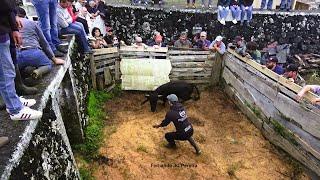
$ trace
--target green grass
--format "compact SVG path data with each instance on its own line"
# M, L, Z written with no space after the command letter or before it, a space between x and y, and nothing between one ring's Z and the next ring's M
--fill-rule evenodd
M143 152L148 153L147 149L144 145L140 144L137 148L138 153L139 152Z
M94 180L93 175L92 177L92 172L89 170L83 168L79 168L79 172L80 174L81 180Z

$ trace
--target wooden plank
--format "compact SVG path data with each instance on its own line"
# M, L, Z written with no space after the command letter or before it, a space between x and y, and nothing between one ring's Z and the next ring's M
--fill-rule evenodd
M108 85L112 84L112 77L110 68L106 67L105 69L104 67L104 84L108 86Z
M208 62L172 62L171 64L173 68L195 68L199 67L210 68L212 67L212 65L207 63Z
M278 93L276 101L274 102L274 106L286 117L295 121L301 125L302 129L303 129L308 132L314 136L318 138L320 138L320 116L317 114L302 107L291 99L281 93Z
M121 73L120 72L120 60L117 60L115 63L115 79L116 81L120 80Z
M97 67L109 65L114 65L116 60L117 59L111 59L109 60L100 62L96 62L95 65L95 67Z
M170 71L173 72L181 72L179 73L186 72L190 73L205 72L211 72L211 68L174 68Z
M168 58L169 58L171 62L190 62L199 61L201 62L208 61L209 58L208 55L184 55L182 56L168 56Z
M205 79L193 80L185 80L185 82L195 84L208 84L209 86L210 79L208 78L209 79ZM178 78L170 78L170 80L174 81L177 80L181 80Z
M229 52L236 57L242 61L245 62L265 75L281 84L287 88L297 93L302 89L302 87L296 84L289 81L289 80L282 76L280 76L267 68L245 57L243 57L237 53L233 50L232 49L228 49L228 53ZM315 98L319 97L313 93L309 92L307 92L304 97L310 101Z
M172 72L171 71L170 76L175 77L180 77L178 76L185 77L187 76L192 77L211 77L211 71L207 72L195 73L188 73L190 72L185 73L177 72Z
M114 47L110 48L106 48L98 49L93 49L93 52L94 56L100 55L103 54L108 54L117 53L119 52L118 48Z
M191 51L185 50L187 51L181 50L169 50L168 53L170 55L208 55L212 52L208 51Z
M98 56L94 56L95 61L99 61L109 59L115 59L119 58L119 55L115 54L102 54Z
M121 57L136 56L152 56L165 57L168 55L165 53L149 52L122 52L120 53Z
M104 68L106 67L101 67L103 68L96 69L96 74L104 72ZM115 69L115 65L111 65L113 66L108 66L108 67L110 70L114 70Z
M96 74L96 70L94 58L93 54L90 54L90 61L91 73L91 77L93 89L97 90L95 89L97 89Z
M168 47L164 47L156 48L152 47L142 48L137 48L133 46L122 46L120 49L120 51L121 53L130 51L135 52L164 52L164 53L168 52Z

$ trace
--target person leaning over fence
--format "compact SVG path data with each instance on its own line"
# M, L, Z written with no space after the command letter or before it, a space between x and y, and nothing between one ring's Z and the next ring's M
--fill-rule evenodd
M235 50L236 52L237 53L241 55L241 56L245 56L246 54L246 43L243 37L239 36L236 36L233 41L233 42L228 44L228 47Z
M231 21L235 24L237 24L237 20L240 18L241 11L240 4L239 0L231 0L230 7L230 12L231 10L233 20Z
M187 35L187 33L186 32L182 32L180 35L179 39L178 40L174 42L174 47L179 48L190 48L192 47L192 43L188 40Z
M209 49L210 50L214 52L218 52L221 56L222 55L226 52L226 47L224 43L222 42L223 38L222 36L217 36L214 41L210 44Z
M8 0L4 0L1 4L0 9L0 94L5 104L11 120L27 120L38 119L42 117L42 112L34 110L29 107L37 103L34 99L29 99L19 98L16 92L15 88L14 79L16 75L15 70L10 52L10 39L9 34L12 34L16 46L21 46L21 36L18 30L19 30L14 11L15 11L15 1ZM0 148L9 142L9 138L1 135L0 138Z
M270 57L267 62L266 65L266 67L279 75L280 75L284 74L285 70L278 64L278 60L277 57Z
M230 0L218 0L217 7L218 5L218 10L219 18L220 18L219 22L224 25L226 24L225 22L227 15L228 17L229 12Z
M299 101L301 101L301 99L302 99L306 92L310 91L314 93L319 96L320 96L320 85L307 85L305 86L301 89L297 95L297 98L295 98ZM314 99L312 99L311 102L316 105L317 105L318 108L320 108L320 97Z
M94 27L92 31L92 36L93 38L91 46L92 44L92 48L97 49L104 48L108 46L108 45L104 39L100 29L96 27Z
M211 43L208 39L207 41L207 33L204 31L203 30L200 34L200 38L197 40L196 45L195 47L203 50L209 50L209 47Z
M260 64L261 60L261 52L257 49L258 47L257 43L256 43L252 41L248 42L246 47L247 49L247 51L245 55L247 58L251 59Z
M301 86L305 86L305 80L299 75L298 70L298 65L294 64L290 64L286 67L285 72L283 75L283 77L287 78L290 81L288 82L293 82Z
M247 26L250 26L250 22L252 19L253 4L253 0L242 0L240 1L241 13L241 24L239 25L243 26L245 17L245 14L247 18L246 23Z
M158 35L157 33L154 37L154 39L147 45L157 48L162 47L166 47L166 45L163 41L163 38L160 33Z
M135 39L135 43L133 45L134 47L139 48L147 48L149 47L145 44L143 42L142 38L140 36L136 36Z
M22 27L20 31L22 37L22 41L21 48L17 52L17 62L21 71L27 67L31 69L29 73L33 79L37 79L41 78L43 74L49 73L52 68L52 61L56 64L64 64L64 60L56 58L43 34L43 33L37 23L37 22L27 19L26 18L26 11L22 8L19 7L17 10L17 14L21 19Z

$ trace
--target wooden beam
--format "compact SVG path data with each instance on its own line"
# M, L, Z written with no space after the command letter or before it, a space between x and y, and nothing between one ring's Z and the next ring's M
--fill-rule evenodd
M97 90L95 89L97 89L96 74L96 68L95 64L94 55L92 54L90 54L90 61L91 73L91 77L93 89Z
M96 57L96 55L105 54L110 54L119 52L118 48L114 47L110 48L107 48L95 49L94 48L93 53Z
M168 47L164 47L156 48L152 47L142 48L137 48L133 46L122 46L120 49L121 52L129 52L127 51L131 52L129 51L134 52L162 52L166 53L168 51Z

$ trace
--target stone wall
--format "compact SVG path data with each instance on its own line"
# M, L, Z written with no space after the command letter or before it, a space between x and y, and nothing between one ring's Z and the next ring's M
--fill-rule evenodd
M65 58L66 62L63 66L56 66L51 73L45 77L43 84L41 84L40 93L34 97L37 101L36 109L43 111L43 116L40 120L36 120L23 122L11 123L8 118L8 130L16 128L13 126L19 126L16 132L4 132L5 135L10 136L11 143L0 150L4 150L6 156L0 158L0 180L13 179L80 179L80 177L71 147L70 142L80 142L84 137L83 129L87 122L87 113L88 87L89 81L82 73L89 74L88 58L79 55L72 36L70 39L69 52ZM0 124L6 124L6 120Z
M128 43L128 39L132 39L134 34L140 34L146 40L150 38L152 30L157 30L164 34L168 42L171 42L178 37L179 33L187 29L191 38L192 34L192 28L195 26L201 26L204 30L208 32L209 39L211 40L216 36L220 34L226 37L225 42L229 42L237 35L243 35L247 41L253 38L259 43L260 48L265 47L266 43L273 40L277 40L281 43L287 43L292 44L291 52L295 53L308 52L312 52L316 53L320 51L319 41L320 23L319 19L320 13L288 12L278 12L254 11L253 20L251 23L251 27L235 25L228 21L226 26L221 25L217 20L217 14L214 10L210 11L206 10L185 10L169 9L161 10L158 8L132 7L122 6L108 6L111 16L111 23L117 34L120 38Z

